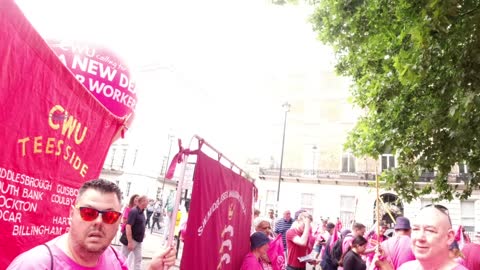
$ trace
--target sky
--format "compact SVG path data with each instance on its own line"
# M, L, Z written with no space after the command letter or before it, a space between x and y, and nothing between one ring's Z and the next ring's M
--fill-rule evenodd
M136 76L138 101L134 122L124 142L146 149L153 155L165 156L168 149L168 133L181 138L186 146L195 133L204 138L231 159L241 164L248 158L266 159L280 154L284 113L281 106L284 102L295 98L298 93L292 90L299 81L309 89L321 89L317 78L320 72L333 72L334 58L332 51L317 40L311 24L306 21L313 9L299 6L291 7L267 5L265 1L256 0L156 1L122 1L16 0L17 3L40 34L46 39L62 39L91 42L110 48L124 59Z

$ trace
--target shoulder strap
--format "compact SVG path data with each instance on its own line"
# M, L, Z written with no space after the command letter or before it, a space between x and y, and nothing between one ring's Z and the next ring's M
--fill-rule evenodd
M119 259L118 254L116 250L115 251L115 247L114 249L110 244L110 247L114 253L117 259L118 261Z
M45 243L42 245L46 246L46 247L48 250L51 260L50 269L53 270L53 262L54 264L53 259L53 255L51 250L49 246Z
M110 245L110 247L114 253L116 257L120 264L122 264L122 262L118 256L118 254L114 247Z

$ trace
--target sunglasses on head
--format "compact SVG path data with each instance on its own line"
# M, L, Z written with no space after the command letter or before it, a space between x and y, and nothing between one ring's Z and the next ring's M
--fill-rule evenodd
M449 212L448 208L447 208L444 206L436 204L427 204L429 205L425 205L422 209L430 207L433 207L441 212L447 216L449 221L450 225L452 225L451 218L450 220Z
M119 212L112 210L98 210L94 208L88 207L81 207L77 205L77 206L74 207L79 210L81 218L85 221L89 222L94 220L97 219L97 218L100 213L102 217L102 221L107 224L112 224L116 222L120 217L122 214Z

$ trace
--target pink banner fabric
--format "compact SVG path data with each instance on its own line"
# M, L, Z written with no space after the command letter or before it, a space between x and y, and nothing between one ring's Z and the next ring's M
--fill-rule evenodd
M26 19L14 2L9 0L0 0L0 64L2 68L0 75L0 140L1 144L0 159L0 249L3 253L0 257L0 269L4 269L18 254L68 231L69 221L69 211L74 203L79 188L82 183L99 175L110 144L122 125L123 120L111 114L83 87L60 61Z
M276 238L269 243L269 248L267 252L267 256L268 256L272 265L273 270L285 270L286 268L286 261L284 253L284 248L281 234L278 234Z
M92 94L107 108L115 115L121 117L126 117L134 112L137 101L137 96L135 90L135 81L133 80L129 69L122 59L110 50L99 45L82 42L77 42L53 40L48 40L47 42L53 51L57 54L59 59Z
M222 165L219 161L212 159L199 150L193 178L194 179L190 210L185 235L183 252L180 269L210 270L214 269L235 270L240 269L243 259L250 249L250 232L252 212L252 200L254 185L248 180Z

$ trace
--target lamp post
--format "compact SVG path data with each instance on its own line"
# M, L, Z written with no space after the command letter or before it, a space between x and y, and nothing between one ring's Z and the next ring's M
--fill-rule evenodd
M280 161L279 175L277 193L276 211L276 215L278 218L278 211L280 195L280 187L282 175L283 157L284 152L285 136L286 127L287 117L287 113L288 113L290 109L290 105L288 102L284 102L286 103L282 104L282 108L283 108L285 113L284 116L283 135L282 141L282 145Z
M316 150L318 149L316 145L313 145L312 148L312 175L315 176L316 174L316 164L315 166Z
M169 161L171 152L172 144L174 136L170 134L168 134L169 145L169 149L167 157L166 165L163 174L162 192L162 194L161 199L163 204L164 186L165 188L166 177L166 173L168 169L169 165L168 163Z

